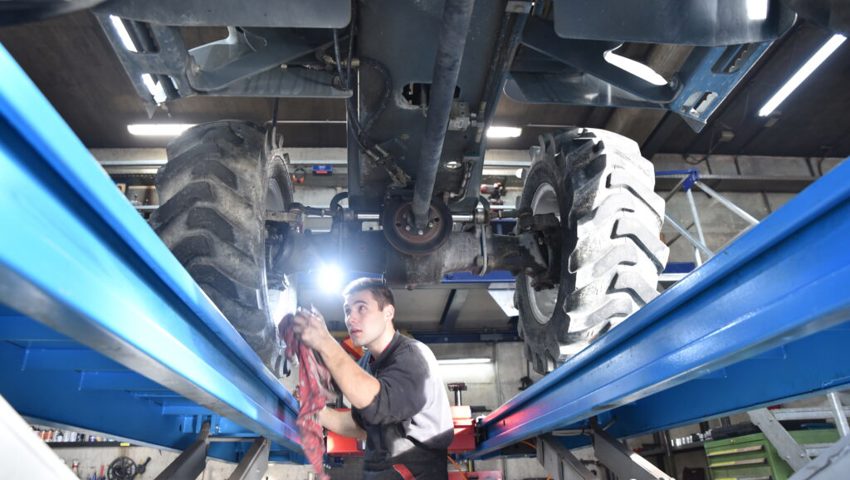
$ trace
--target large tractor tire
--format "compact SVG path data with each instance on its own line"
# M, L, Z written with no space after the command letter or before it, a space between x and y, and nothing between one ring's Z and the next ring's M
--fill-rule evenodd
M220 121L194 126L167 146L168 163L157 172L156 183L161 204L151 217L151 224L163 241L225 316L271 370L279 375L281 368L281 348L272 314L272 305L283 288L282 277L267 273L266 211L284 211L292 201L291 181L285 163L279 154L270 154L263 131L251 123L235 121ZM270 285L269 278L278 280Z
M536 282L526 274L517 277L516 298L520 316L519 331L526 344L526 354L537 372L546 373L585 347L600 335L614 327L656 296L658 276L665 266L669 250L659 237L664 217L664 200L654 192L654 170L652 164L642 157L636 142L608 131L583 129L544 138L528 172L518 208L536 215L555 214L559 221L560 272L558 284Z

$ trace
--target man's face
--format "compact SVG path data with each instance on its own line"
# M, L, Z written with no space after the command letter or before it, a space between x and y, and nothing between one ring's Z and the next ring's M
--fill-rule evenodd
M365 290L351 294L345 298L344 309L346 326L353 342L357 346L367 346L380 337L387 329L393 317L394 309L393 305L388 305L382 310L370 291Z

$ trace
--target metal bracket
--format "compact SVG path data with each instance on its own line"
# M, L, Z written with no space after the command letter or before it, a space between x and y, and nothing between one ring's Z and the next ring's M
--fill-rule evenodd
M196 440L187 448L161 473L154 480L162 480L196 478L205 470L208 447L211 442L242 442L252 440L252 438L238 437L209 437L210 422L206 420L203 424ZM267 438L258 437L253 439L253 443L229 478L229 480L260 480L267 470L271 442Z
M559 444L551 435L542 436L537 438L537 457L539 462L550 475L553 480L595 480L597 477L577 458L566 448Z
M809 462L809 458L806 452L790 435L771 412L765 408L761 408L747 412L750 419L762 432L771 443L780 455L795 472L802 468Z
M231 29L231 37L187 50L178 26L150 23L121 18L124 27L132 33L135 51L128 50L113 25L110 10L101 8L94 13L137 93L145 101L149 116L153 114L159 104L165 101L202 94L224 96L348 98L353 92L334 87L330 72L300 68L279 68L291 61L329 44L327 40L314 44L296 34L268 29L255 29L237 34L235 29ZM150 75L150 80L162 88L166 98L154 99L142 75ZM264 46L258 49L247 36L257 44Z
M839 480L847 477L847 471L850 470L850 436L846 436L824 451L814 460L810 462L804 467L791 476L789 480Z
M250 448L229 478L229 480L261 480L267 469L270 447L270 442L264 438L256 438Z
M317 48L324 48L330 45L330 40L318 45L314 45L301 35L286 30L266 29L238 30L230 26L227 38L196 47L188 52L189 69L186 73L190 84L194 90L202 92L213 92L224 88L238 81L280 66L310 53Z
M594 451L598 460L615 475L619 478L627 478L637 480L675 480L638 454L630 451L620 442L594 423L592 430Z
M699 47L694 48L681 68L665 85L652 85L606 62L602 53L612 50L624 42L623 38L613 41L588 38L576 39L574 29L569 39L557 36L556 26L530 16L521 42L529 51L516 55L504 92L510 98L527 103L554 103L574 105L666 109L676 113L695 131L701 131L708 120L747 73L772 45L770 40L751 43L732 42L729 46ZM600 8L594 4L595 12ZM572 6L568 11L573 14Z
M850 425L848 425L847 416L845 409L837 393L833 391L827 394L827 402L831 410L836 427L841 437L845 437L850 435Z
M625 42L681 44L715 46L766 41L778 38L794 24L795 15L788 2L763 2L763 15L754 15L753 6L744 2L732 0L678 0L674 2L650 0L637 3L614 0L554 0L553 5L554 28L557 34L566 38L603 39L615 38Z
M283 3L273 0L252 0L241 2L220 2L194 1L180 4L166 0L149 0L145 2L108 2L98 7L96 11L134 20L157 24L195 27L237 25L245 27L296 28L308 29L327 28L344 28L351 20L351 6L347 0L316 0L306 3Z
M595 455L601 464L618 478L627 478L635 480L674 480L670 476L638 454L630 451L621 443L607 432L595 422L591 422L591 433ZM553 480L589 480L598 478L590 470L565 447L561 445L553 435L549 434L544 436L537 437L537 452L538 460L550 475Z
M836 392L828 392L827 397L827 405L829 409L806 408L800 409L781 409L774 412L764 409L747 412L752 422L758 426L780 454L796 473L790 479L795 480L806 480L811 479L828 480L845 478L847 469L850 464L850 436L848 436L847 413ZM819 451L799 445L782 426L779 422L780 418L786 419L825 418L832 418L842 438L827 449ZM809 456L818 456L815 460L809 460Z
M621 43L607 41L566 39L556 36L553 25L535 17L530 17L521 41L524 46L597 77L641 99L655 103L663 104L673 102L678 91L675 85L670 84L658 86L636 77L605 61L603 57L604 52L614 50Z
M196 440L177 457L155 480L183 479L190 478L196 478L204 471L206 464L207 451L209 444L209 438L210 422L204 422Z

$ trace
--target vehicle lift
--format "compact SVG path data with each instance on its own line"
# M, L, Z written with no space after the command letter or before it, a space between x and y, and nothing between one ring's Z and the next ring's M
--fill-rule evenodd
M133 441L237 462L245 479L251 467L271 461L303 463L295 421L298 403L277 381L113 184L88 151L6 51L0 46L0 337L0 393L20 415L43 424L70 425ZM843 163L588 348L478 422L479 442L468 458L495 456L521 441L538 441L538 456L555 478L587 478L568 450L593 442L597 456L619 475L656 479L615 440L842 388L850 382L850 209L850 162Z

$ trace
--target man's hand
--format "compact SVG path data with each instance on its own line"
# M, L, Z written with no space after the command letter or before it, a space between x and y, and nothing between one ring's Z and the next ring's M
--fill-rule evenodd
M330 334L323 318L318 312L303 309L299 309L292 322L293 331L305 345L317 352L321 357L336 383L354 407L362 409L369 405L380 391L380 382L360 367L343 349Z
M304 344L314 350L321 351L323 347L327 345L327 342L335 342L328 330L324 319L321 314L317 312L299 308L295 315L293 322L293 330Z

